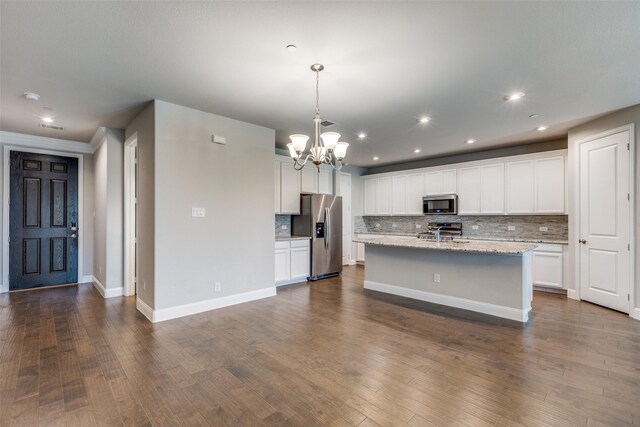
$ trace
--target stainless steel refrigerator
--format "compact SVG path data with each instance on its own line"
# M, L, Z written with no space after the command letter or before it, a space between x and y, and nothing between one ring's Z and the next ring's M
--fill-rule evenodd
M301 196L301 214L292 216L292 234L298 236L311 236L311 265L310 281L338 275L342 269L342 196L312 194Z

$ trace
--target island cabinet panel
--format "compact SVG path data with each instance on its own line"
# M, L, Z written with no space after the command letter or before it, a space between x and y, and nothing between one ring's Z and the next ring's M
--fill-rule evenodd
M506 189L507 213L512 214L526 214L534 212L535 188L534 162L531 160L524 161L510 162L506 164Z
M377 179L366 179L364 182L364 215L373 215L377 214Z
M481 183L481 192L480 197L482 214L504 214L505 210L504 194L504 163L484 166L480 167Z
M554 213L561 214L565 212L565 160L564 156L559 156L555 157L535 160L535 213Z
M392 193L392 183L390 177L385 177L383 178L377 178L377 193L376 202L377 210L376 214L381 215L391 215Z
M471 214L480 214L480 167L470 167L468 168L462 168L458 169L457 179L458 183L458 195L459 199L458 206L458 212L460 215Z

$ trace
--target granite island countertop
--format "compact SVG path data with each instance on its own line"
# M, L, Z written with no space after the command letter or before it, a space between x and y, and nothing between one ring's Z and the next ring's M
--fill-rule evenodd
M539 238L521 238L499 237L466 236L456 237L456 240L485 241L508 242L524 243L547 244L553 244L568 245L568 240L558 240ZM354 234L356 234L394 236L417 237L417 233L388 232L378 231L355 231Z
M470 240L462 240L458 239L451 241L437 243L433 241L406 236L391 236L387 237L371 237L356 239L352 240L357 243L362 243L370 245L434 250L496 254L520 255L533 250L538 245L529 243L519 243L502 241L488 242L482 242Z

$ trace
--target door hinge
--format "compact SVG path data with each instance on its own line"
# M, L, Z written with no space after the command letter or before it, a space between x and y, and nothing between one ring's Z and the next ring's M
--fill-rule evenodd
M626 245L628 246L628 251L630 251L630 244Z
M628 301L630 301L630 294L626 295L628 296Z
M627 150L630 151L630 143L627 143Z
M628 201L630 201L630 193L628 193L627 196Z

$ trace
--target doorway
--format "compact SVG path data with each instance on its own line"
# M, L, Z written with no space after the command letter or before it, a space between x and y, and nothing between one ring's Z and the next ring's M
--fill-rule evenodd
M19 151L9 151L9 158L9 260L8 278L10 291L73 283L78 283L79 223L78 182L78 158Z
M634 273L632 253L633 231L632 174L631 151L633 147L632 127L628 126L604 133L583 141L578 145L579 157L579 170L578 189L579 201L578 220L579 228L578 245L580 298L593 303L626 313L630 312L632 291L631 286Z
M352 249L352 245L351 202L351 175L347 173L339 173L339 195L342 196L342 203L343 207L342 214L342 220L343 228L342 232L343 244L343 248L342 252L343 256L342 264L347 265L351 264L353 259L351 255Z
M125 142L124 151L124 196L125 200L124 209L124 274L125 278L124 291L124 295L137 295L138 260L137 241L138 219L137 199L138 197L138 153L137 134L135 134Z

